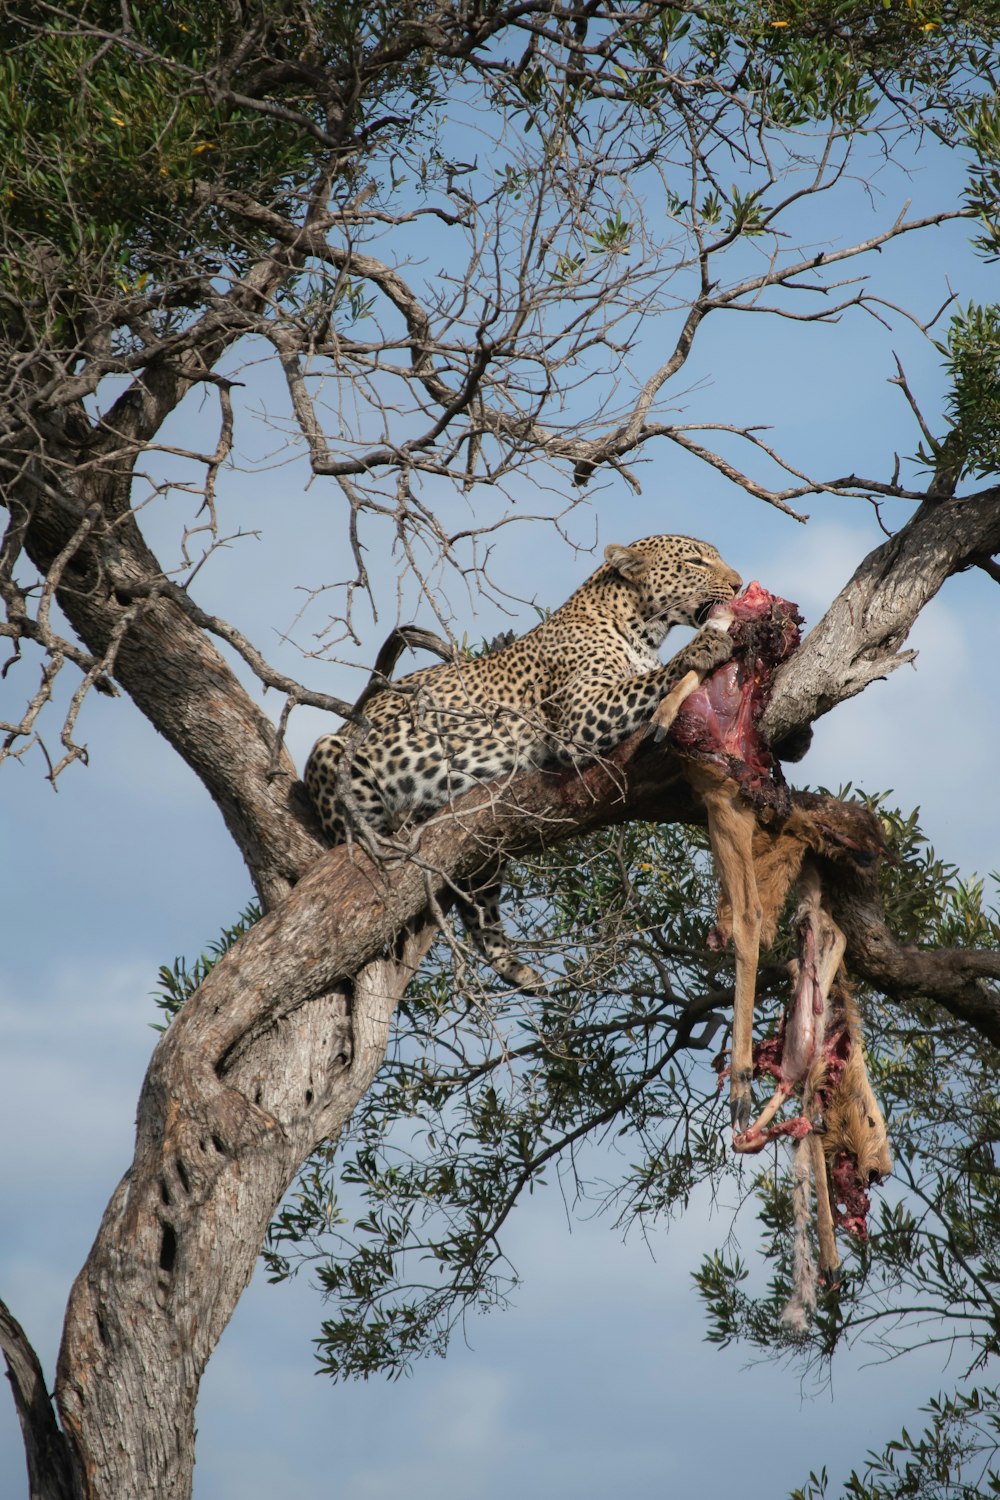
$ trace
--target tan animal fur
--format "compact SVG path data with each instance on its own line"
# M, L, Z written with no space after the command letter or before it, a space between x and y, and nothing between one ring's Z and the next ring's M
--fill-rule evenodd
M840 1263L835 1240L836 1205L844 1190L844 1170L852 1176L849 1195L859 1194L893 1170L885 1122L870 1085L864 1058L859 1017L841 967L846 941L824 902L819 864L812 854L828 852L829 834L811 814L797 807L778 827L763 827L736 784L706 763L690 762L685 772L706 805L710 842L721 885L714 944L721 947L732 937L737 961L730 1079L734 1150L753 1154L781 1133L796 1138L794 1289L784 1316L789 1328L803 1331L808 1310L815 1305L816 1268L808 1242L810 1175L815 1189L820 1278L830 1280ZM795 917L801 956L792 967L795 990L787 1010L782 1061L774 1093L756 1120L751 1123L751 1093L754 1069L752 1031L757 969L761 946L770 946L790 888L796 883L800 897ZM803 1112L795 1119L772 1124L782 1107L801 1086ZM830 1060L838 1038L841 1043L836 1062Z

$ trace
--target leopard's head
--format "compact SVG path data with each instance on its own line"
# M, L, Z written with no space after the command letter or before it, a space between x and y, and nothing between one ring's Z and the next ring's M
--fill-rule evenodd
M610 573L626 583L634 596L634 605L641 619L661 636L675 624L701 625L713 604L730 600L738 593L742 583L740 576L723 561L716 548L707 543L685 536L651 536L628 545L610 544L605 550L606 565Z

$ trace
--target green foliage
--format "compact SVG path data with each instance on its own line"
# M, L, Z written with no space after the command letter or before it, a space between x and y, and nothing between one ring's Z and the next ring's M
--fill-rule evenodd
M590 237L593 250L609 254L625 252L629 247L631 228L619 210L613 215L608 217L604 224L594 229Z
M576 75L569 89L557 63L536 59L521 73L515 111L557 143L564 134L586 129L598 101L615 93L645 115L647 127L667 144L678 134L706 143L714 138L732 145L745 126L767 139L767 151L796 153L800 139L812 131L829 131L829 146L877 133L881 149L890 153L913 132L929 131L948 143L974 145L969 203L985 225L1000 221L1000 175L997 170L994 59L1000 32L1000 5L965 1L943 5L932 0L710 0L706 3L649 8L621 21L607 55L615 57L609 74ZM726 193L712 170L703 174L703 191L666 189L667 214L696 237L717 231L728 239L758 236L769 230L774 206L737 183ZM553 280L558 284L571 280L594 249L621 248L605 241L610 221L595 223L588 238L563 248Z
M649 57L655 49L678 72L721 83L735 79L748 86L761 117L775 127L794 129L833 119L852 132L869 125L889 89L897 103L921 109L925 122L946 136L955 129L955 106L968 98L989 68L991 43L995 43L1000 15L996 4L940 4L918 0L773 0L763 3L700 4L666 9L635 33L636 50Z
M452 178L442 133L448 103L474 74L487 109L540 136L550 165L572 139L585 160L589 129L613 107L653 150L677 137L734 139L751 119L779 134L832 121L846 138L862 129L886 128L886 139L928 126L950 140L963 132L976 152L974 210L988 226L997 201L995 101L987 95L999 14L995 4L932 4L919 0L739 0L580 13L552 23L546 46L525 45L518 12L491 3L444 9L426 0L359 5L257 0L250 7L118 5L117 0L71 0L57 15L35 0L14 0L0 8L0 112L5 242L0 255L0 279L22 304L58 293L64 315L73 316L93 298L136 295L184 281L192 298L195 279L242 272L269 240L258 206L300 222L309 201L348 202L367 181L383 195L415 179L423 190ZM555 284L574 277L586 254L622 253L633 243L633 227L619 206L599 201L580 208L580 242L562 247ZM728 233L758 235L768 224L768 208L736 185L728 198ZM527 182L522 166L498 162L501 191L517 198ZM710 192L699 217L705 227L717 223L721 209ZM691 212L675 191L670 213ZM421 140L425 148L409 158L403 144Z
M286 5L276 0L255 0L250 16L238 8L188 3L121 6L108 0L71 0L55 25L49 8L26 0L0 9L0 139L4 141L3 211L6 245L0 275L21 298L57 284L72 306L100 293L144 291L148 285L217 272L220 261L237 273L267 241L261 229L226 207L227 195L247 193L254 202L301 217L300 199L332 145L330 110L345 74L386 47L380 27L389 21L385 6ZM428 71L425 57L400 67L375 57L381 107L390 107L397 86L420 98L426 95ZM355 168L348 162L340 175L351 185Z
M973 241L977 248L987 259L996 259L1000 252L1000 109L994 89L993 95L978 99L959 115L965 130L967 144L973 154L969 185L966 195L967 206L980 222L981 232Z
M1000 307L993 305L983 307L971 304L953 315L946 342L941 348L951 383L947 410L952 425L950 442L954 451L961 456L964 470L976 476L987 476L1000 472Z
M976 1500L980 1497L1000 1494L1000 1478L996 1466L1000 1448L1000 1418L997 1413L999 1391L994 1388L974 1389L949 1397L939 1396L920 1409L932 1418L920 1436L912 1437L904 1427L899 1439L889 1442L880 1454L871 1453L863 1474L852 1471L841 1493L842 1500ZM830 1493L825 1469L818 1475L810 1474L806 1487L793 1491L788 1500L824 1500Z
M5 142L5 220L11 240L49 245L65 264L96 263L116 272L122 291L149 274L162 254L179 255L196 245L206 253L228 242L221 225L194 209L194 187L200 179L241 187L262 177L262 161L269 163L273 184L302 173L309 159L305 145L258 113L215 104L207 75L219 73L230 29L225 8L190 4L129 7L129 41L109 42L106 34L122 25L118 5L79 2L68 9L81 25L55 27L43 6L4 6L0 29L0 132ZM188 232L177 236L178 220Z

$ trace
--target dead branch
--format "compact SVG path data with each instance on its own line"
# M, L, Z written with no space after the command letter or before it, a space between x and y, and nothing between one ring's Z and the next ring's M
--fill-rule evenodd
M0 1350L3 1354L23 1435L28 1470L29 1500L74 1500L75 1495L68 1444L57 1424L40 1363L23 1330L6 1305L0 1300Z

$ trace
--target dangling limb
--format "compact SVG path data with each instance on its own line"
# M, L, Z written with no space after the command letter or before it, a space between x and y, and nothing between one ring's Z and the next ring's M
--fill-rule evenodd
M872 1089L866 1066L860 1021L849 987L845 981L838 981L830 998L840 1027L847 1033L846 1059L836 1086L829 1091L823 1107L825 1127L824 1144L828 1159L836 1160L846 1154L852 1161L858 1187L862 1190L892 1174L892 1161L886 1123Z
M832 1284L840 1265L840 1258L837 1250L826 1157L822 1136L813 1132L808 1142L811 1152L816 1198L817 1233L819 1245L819 1276L824 1283Z
M696 767L690 778L701 794L707 810L709 838L724 897L731 914L736 973L730 1087L731 1120L735 1138L743 1134L750 1122L753 1069L752 1048L753 1012L760 941L761 913L753 862L752 841L756 821L754 811L742 797L735 781L718 778Z
M817 1060L822 1060L824 1039L829 1028L829 996L847 944L843 934L824 907L818 873L811 861L806 861L799 882L800 899L796 915L799 955L794 971L794 990L786 1012L775 1091L762 1112L734 1144L736 1150L750 1153L759 1151L769 1141L781 1135L799 1138L808 1132L814 1108L812 1090L808 1086L802 1115L773 1126L770 1122L799 1085L805 1082Z
M658 704L651 718L651 732L657 744L665 737L685 700L700 684L699 674L693 670L686 673L681 679Z
M800 899L796 917L800 933L800 943L804 950L808 949L814 1015L820 1016L825 1013L827 999L843 958L846 947L846 937L822 904L822 892L818 870L811 860L804 864L799 883ZM822 1036L822 1027L818 1027L818 1034Z

